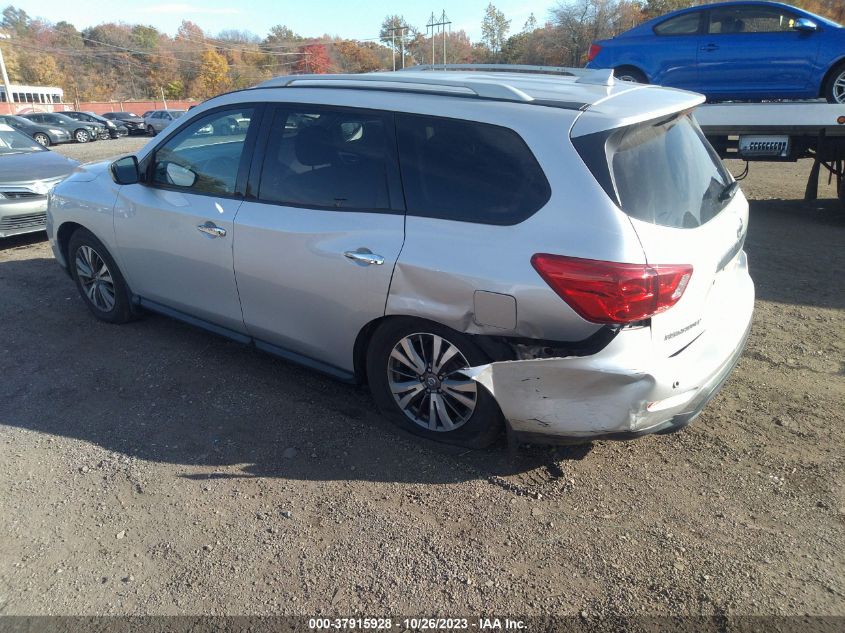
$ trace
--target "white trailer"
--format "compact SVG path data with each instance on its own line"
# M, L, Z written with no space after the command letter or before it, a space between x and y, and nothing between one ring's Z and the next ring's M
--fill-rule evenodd
M748 163L757 161L776 162L795 161L805 158L814 159L805 190L805 200L816 200L821 169L825 169L831 182L835 180L839 199L845 206L845 105L831 104L820 101L802 101L797 102L747 103L719 103L702 105L696 111L695 115L706 136L722 158L744 159Z

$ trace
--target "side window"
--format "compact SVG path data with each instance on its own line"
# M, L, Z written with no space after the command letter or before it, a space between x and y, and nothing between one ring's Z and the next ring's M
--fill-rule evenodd
M698 33L700 25L702 12L697 11L684 14L664 21L654 27L654 32L658 35L694 35Z
M547 179L529 148L517 133L507 128L468 121L415 115L398 115L397 122L400 162L408 214L480 223L507 225L523 221L545 205L551 194Z
M213 113L194 120L156 150L152 167L152 183L181 189L187 192L227 196L234 194L246 136L252 117L252 107ZM239 124L233 127L232 120Z
M282 108L275 114L267 144L258 193L259 200L297 206L346 210L386 210L390 208L388 177L388 161L393 159L388 144L388 131L391 115L371 112L301 106L301 109Z
M794 14L776 7L755 6L714 8L710 14L709 34L766 33L791 31L796 18Z

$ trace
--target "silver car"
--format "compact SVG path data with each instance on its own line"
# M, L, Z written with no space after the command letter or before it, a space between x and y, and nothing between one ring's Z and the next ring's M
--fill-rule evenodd
M50 189L75 169L78 163L46 149L33 139L5 124L0 124L0 238L44 230L46 223L47 194Z
M125 323L147 308L346 380L368 384L383 414L411 433L472 447L488 445L507 426L513 437L548 442L572 442L674 431L691 422L724 382L743 349L751 322L754 292L744 249L749 205L690 114L704 99L689 92L614 81L607 71L575 72L570 76L470 71L412 72L284 77L209 100L173 123L135 156L86 167L53 191L47 228L57 261L68 270L93 314L106 322ZM239 131L207 132L234 118Z
M144 116L144 122L147 134L153 136L160 132L173 121L185 114L185 110L166 109L164 110L155 110L150 112Z

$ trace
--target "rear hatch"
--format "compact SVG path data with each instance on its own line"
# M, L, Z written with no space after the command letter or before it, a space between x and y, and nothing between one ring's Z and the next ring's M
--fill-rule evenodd
M656 352L662 356L671 356L687 346L705 331L712 320L729 318L732 292L739 282L735 268L743 246L748 223L748 204L735 182L705 138L687 106L684 110L595 132L595 120L590 121L590 134L577 136L578 124L573 128L573 142L587 165L610 196L628 216L639 238L649 265L692 265L693 272L680 300L671 308L652 317L651 326Z

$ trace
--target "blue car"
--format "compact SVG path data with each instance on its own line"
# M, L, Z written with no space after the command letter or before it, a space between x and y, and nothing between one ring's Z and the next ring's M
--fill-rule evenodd
M612 39L593 42L589 54L588 68L612 68L619 79L681 88L705 94L710 101L826 98L830 103L845 103L845 28L830 20L788 5L772 2L727 2L695 7L674 12L646 22Z

